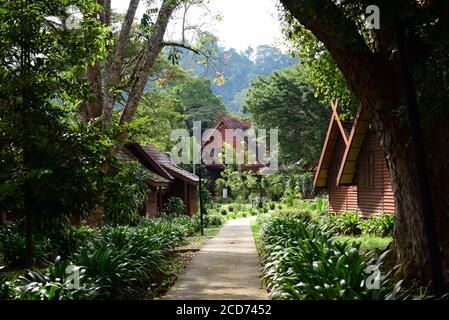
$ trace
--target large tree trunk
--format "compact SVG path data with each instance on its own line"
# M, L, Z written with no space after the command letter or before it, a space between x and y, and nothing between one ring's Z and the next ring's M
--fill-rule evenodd
M425 282L432 279L428 248L422 208L421 197L414 159L414 152L408 128L403 87L398 60L391 60L388 55L370 50L354 25L331 0L281 0L285 8L323 43L332 55L347 80L352 91L358 96L369 115L373 127L384 149L387 162L392 177L396 208L396 220L394 230L393 252L400 267L397 275L407 280L419 279ZM445 283L449 284L449 252L444 250L449 246L449 171L448 161L449 155L449 131L447 127L447 119L437 119L438 121L424 127L424 138L429 177L436 223L438 228L439 242L442 264L445 275ZM394 30L381 30L386 34L395 36Z

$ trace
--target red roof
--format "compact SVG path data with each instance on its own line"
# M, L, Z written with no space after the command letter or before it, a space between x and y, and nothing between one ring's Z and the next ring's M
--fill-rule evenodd
M152 165L158 167L159 170L163 172L166 177L172 180L176 178L184 181L191 184L197 184L199 181L199 177L179 167L165 154L152 146L142 146L137 143L133 143L132 146L136 151L144 155L146 159L150 161Z
M248 130L252 125L251 121L246 121L239 119L239 118L227 115L221 115L216 122L217 126L222 122L230 129L240 129L244 131Z

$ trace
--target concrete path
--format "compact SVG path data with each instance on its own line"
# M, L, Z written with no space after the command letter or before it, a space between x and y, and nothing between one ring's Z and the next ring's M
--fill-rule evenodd
M184 273L163 299L178 300L225 300L229 299L242 300L259 300L268 299L266 290L262 287L260 279L261 275L259 258L251 231L250 224L253 218L230 220L220 231L217 236L207 242L194 257Z

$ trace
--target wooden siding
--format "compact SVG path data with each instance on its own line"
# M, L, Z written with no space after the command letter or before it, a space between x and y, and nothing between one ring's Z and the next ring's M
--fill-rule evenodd
M357 202L357 187L353 186L337 186L337 177L342 158L345 150L346 146L340 135L337 140L335 148L329 169L328 181L329 191L329 211L332 213L337 213L351 211L358 211Z
M384 213L394 213L394 195L391 186L391 178L387 167L383 149L373 131L371 129L367 134L366 140L361 150L358 162L356 178L358 191L358 210L363 216L378 215Z
M157 217L158 213L158 209L157 202L158 192L156 189L152 189L150 193L149 193L145 202L145 216L150 217Z
M386 163L383 150L374 133L370 130L361 149L357 164L357 171L354 185L348 186L341 185L337 187L337 177L345 150L345 145L341 137L338 138L329 168L329 173L327 182L329 189L329 211L332 213L341 213L350 211L357 212L366 217L373 214L378 215L383 213L387 213L391 214L395 212L394 195L391 185L391 178Z

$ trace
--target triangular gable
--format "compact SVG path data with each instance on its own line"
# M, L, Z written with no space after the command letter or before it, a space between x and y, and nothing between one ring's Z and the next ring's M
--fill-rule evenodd
M224 126L228 129L240 129L244 132L249 129L250 129L252 125L251 121L245 121L232 116L229 116L224 114L220 114L220 115L211 129L220 130L221 127ZM208 136L203 137L203 145L206 145L209 141L211 139L212 135L210 132Z
M348 138L345 131L337 111L338 105L338 101L331 104L333 112L329 125L326 137L322 151L317 171L314 180L314 187L319 188L326 187L328 178L329 169L333 154L336 147L337 141L339 136L341 136L346 146L348 145Z
M142 147L142 150L168 173L172 177L179 179L190 184L194 184L196 185L199 181L199 177L177 166L168 156L157 149L151 146Z
M174 178L159 162L154 155L148 152L141 145L137 143L132 143L127 145L127 147L142 163L144 165L150 169L154 170L156 173L169 180L173 180Z
M349 139L349 141L345 150L340 167L337 178L337 185L352 185L355 177L357 166L358 156L366 138L366 136L370 126L370 122L368 116L363 107L360 107L357 114Z

